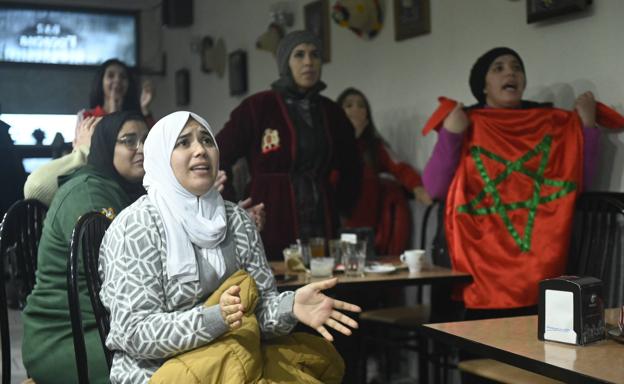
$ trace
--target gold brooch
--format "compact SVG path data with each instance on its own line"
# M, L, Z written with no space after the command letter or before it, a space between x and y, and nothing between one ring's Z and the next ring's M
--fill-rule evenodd
M262 142L262 153L265 154L278 150L280 147L280 140L279 136L278 131L273 129L267 128L264 132Z
M102 208L100 212L104 215L109 219L112 220L114 219L116 215L115 210L111 207L107 208Z

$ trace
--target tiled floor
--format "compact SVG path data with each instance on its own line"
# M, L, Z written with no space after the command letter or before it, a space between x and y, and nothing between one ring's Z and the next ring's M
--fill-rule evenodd
M22 361L21 349L22 335L22 331L21 312L17 310L9 309L9 328L11 335L11 383L22 383L27 377ZM1 373L1 366L0 371Z

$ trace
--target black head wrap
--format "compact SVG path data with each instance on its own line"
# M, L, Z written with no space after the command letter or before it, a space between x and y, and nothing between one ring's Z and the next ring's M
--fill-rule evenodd
M477 59L470 72L469 82L471 91L474 96L478 101L478 104L485 105L486 97L484 92L485 86L485 79L490 66L498 57L505 55L512 55L516 57L521 67L523 72L525 72L523 61L517 52L507 47L498 47L490 50Z
M113 159L118 134L126 121L145 121L142 115L136 112L115 112L104 116L97 126L93 133L91 140L90 151L87 160L87 165L94 169L98 172L116 181L134 202L135 200L146 192L142 185L142 180L137 182L130 182L120 175L114 166Z
M297 93L299 92L292 76L289 64L290 55L295 47L301 44L311 44L317 47L318 51L322 51L322 45L321 41L316 35L309 31L305 30L297 30L289 33L280 40L277 50L276 57L278 68L280 78L272 84L272 88L282 91L287 91ZM326 87L320 79L317 83L308 93L318 93Z

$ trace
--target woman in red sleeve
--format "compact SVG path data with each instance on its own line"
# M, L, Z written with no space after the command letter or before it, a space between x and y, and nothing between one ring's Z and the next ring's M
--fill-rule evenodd
M405 189L413 192L417 200L425 204L431 204L431 199L423 187L420 176L412 166L399 160L376 130L371 114L369 102L362 92L354 88L348 88L339 95L337 102L343 109L354 127L357 145L364 162L364 166L360 197L352 214L345 223L345 227L370 227L375 229L375 249L380 254L400 254L408 246L409 236L411 232L409 206L405 198L403 190L397 183L379 176L380 172L387 172L393 175Z

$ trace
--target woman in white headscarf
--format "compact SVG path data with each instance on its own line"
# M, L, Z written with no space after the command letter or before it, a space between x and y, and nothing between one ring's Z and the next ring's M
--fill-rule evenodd
M344 310L358 312L357 306L327 297L320 291L335 286L336 278L310 284L293 292L278 293L256 228L243 209L222 199L214 185L219 167L219 152L209 124L198 115L188 112L175 112L162 119L151 129L144 146L145 186L148 193L118 215L107 232L102 244L100 259L100 272L103 277L101 298L111 315L111 328L106 344L115 353L111 374L111 382L146 382L167 358L209 344L230 330L240 328L246 309L240 299L240 287L235 285L224 290L217 305L206 305L206 298L239 269L246 271L255 281L259 298L254 312L264 339L289 333L299 321L315 329L328 340L333 340L326 326L348 335L357 323L339 311Z

